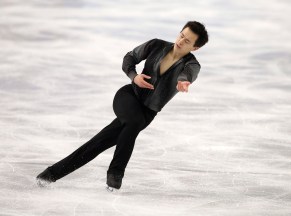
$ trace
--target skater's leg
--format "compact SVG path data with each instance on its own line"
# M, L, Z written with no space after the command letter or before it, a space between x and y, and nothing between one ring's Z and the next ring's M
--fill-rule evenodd
M115 113L122 123L124 123L124 126L118 137L116 145L116 149L108 171L108 173L118 174L123 176L124 172L132 153L134 146L136 138L141 130L147 127L154 118L157 113L153 111L144 106L135 96L131 86L128 87L117 93L117 97L114 98L113 108Z
M105 150L115 145L118 137L123 127L122 123L116 118L107 126L103 129L96 135L68 156L50 167L49 168L53 175L56 180L61 178L79 168L93 159L99 154Z

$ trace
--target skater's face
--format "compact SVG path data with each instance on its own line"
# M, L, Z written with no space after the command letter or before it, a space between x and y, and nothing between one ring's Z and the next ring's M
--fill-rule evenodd
M189 27L188 27L184 29L183 29L178 36L175 43L174 47L175 51L179 53L183 53L186 54L190 52L198 49L200 47L195 47L194 45L197 39L198 39L198 35L191 31Z

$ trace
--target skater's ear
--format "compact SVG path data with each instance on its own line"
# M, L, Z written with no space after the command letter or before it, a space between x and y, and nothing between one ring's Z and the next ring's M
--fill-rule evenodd
M194 46L191 51L194 51L199 49L201 47Z

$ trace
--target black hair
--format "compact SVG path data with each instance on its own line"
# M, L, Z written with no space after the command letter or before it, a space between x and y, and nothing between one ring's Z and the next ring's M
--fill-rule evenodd
M204 46L208 41L208 33L205 27L202 23L195 21L188 21L183 28L182 31L186 28L189 27L192 32L198 35L198 38L193 46L200 47Z

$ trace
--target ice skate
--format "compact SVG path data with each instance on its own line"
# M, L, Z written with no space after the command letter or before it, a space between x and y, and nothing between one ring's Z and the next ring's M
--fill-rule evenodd
M51 172L48 168L45 170L36 177L37 185L40 187L46 187L51 183L56 181Z
M121 185L122 185L122 181L123 175L121 174L117 174L107 173L107 188L106 186L107 191L112 192L116 191L116 190L120 189Z
M107 191L111 193L115 191L116 191L118 190L114 188L107 185L106 188Z

